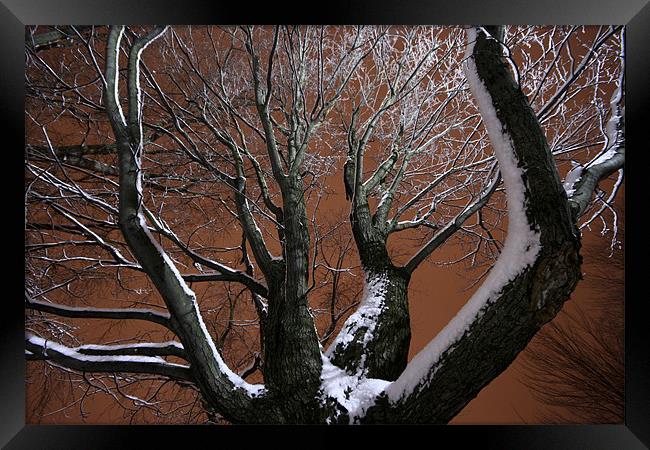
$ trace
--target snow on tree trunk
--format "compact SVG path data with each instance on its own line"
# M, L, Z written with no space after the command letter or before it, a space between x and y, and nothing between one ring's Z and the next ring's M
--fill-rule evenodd
M408 311L408 278L395 267L385 267L379 271L367 271L362 299L356 311L348 317L341 330L326 352L333 364L345 370L348 374L390 380L395 380L406 365L410 338L410 331Z
M385 380L369 378L362 376L363 368L360 373L350 375L338 367L332 364L330 360L326 355L322 355L323 366L322 364L320 399L322 405L329 408L334 412L325 419L326 424L341 423L347 423L352 424L359 423L359 419L364 416L367 409L374 404L377 397L390 382Z

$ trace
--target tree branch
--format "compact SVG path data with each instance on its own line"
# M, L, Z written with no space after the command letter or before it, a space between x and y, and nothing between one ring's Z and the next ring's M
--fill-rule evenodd
M26 298L25 303L26 309L40 311L64 317L75 318L85 318L108 319L123 320L127 319L140 320L156 323L165 327L174 332L176 332L170 320L169 314L147 309L121 308L109 308L73 307L43 302Z
M83 345L73 349L84 355L107 356L130 355L137 356L137 355L154 357L175 356L187 360L187 356L182 345L178 342L172 341L161 343L143 343L120 345Z
M621 67L618 81L610 102L610 110L609 117L606 127L606 139L602 152L581 171L579 180L569 187L569 203L574 221L583 215L590 203L599 181L603 180L615 172L623 168L625 160L625 109L623 104L624 98L625 75L624 34L621 38Z
M252 398L260 393L262 387L248 384L229 369L223 360L204 324L194 293L187 285L166 253L148 231L143 213L141 182L142 178L141 161L142 150L141 125L131 123L127 129L123 115L117 114L117 96L110 95L112 86L108 83L109 116L117 141L120 171L119 200L119 224L128 246L161 295L170 313L170 318L188 355L196 381L206 399L221 409L224 414L235 421L263 415L263 412L254 408ZM129 72L138 66L141 51L151 40L161 34L157 33L136 40L130 52ZM129 73L129 111L140 111L141 105L132 102L139 102L140 93L131 91L139 88L139 83ZM123 28L111 27L106 55L117 55L117 47ZM117 80L117 62L107 59L107 80ZM139 115L130 117L140 121Z
M79 348L71 348L29 333L26 336L26 349L31 352L30 359L40 359L54 362L70 369L85 372L106 372L111 373L120 372L161 375L175 380L195 382L189 366L170 363L159 357L124 355L90 355L79 352Z
M407 263L404 268L408 273L412 273L432 252L445 242L457 231L461 229L466 220L483 207L489 200L501 182L501 176L498 171L489 184L477 198L474 202L466 206L462 212L440 229Z

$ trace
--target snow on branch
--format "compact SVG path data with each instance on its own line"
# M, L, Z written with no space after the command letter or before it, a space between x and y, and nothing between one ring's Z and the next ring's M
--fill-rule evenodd
M97 345L93 344L80 346L74 349L82 354L99 356L110 355L126 355L160 357L165 356L174 356L186 359L188 358L181 343L173 341L158 343L143 343L116 345Z
M400 377L385 390L392 403L410 395L417 388L423 388L435 373L439 360L444 353L453 351L453 347L467 332L471 325L479 319L486 306L497 300L504 287L524 270L535 262L541 246L539 233L529 222L526 215L527 188L522 179L525 170L519 166L511 138L498 117L490 93L479 76L473 54L477 33L473 27L467 30L468 43L464 68L471 91L478 105L497 159L506 190L508 213L508 233L502 252L485 281L457 314L433 340L414 357Z
M220 354L204 323L195 294L182 277L173 261L149 230L143 213L146 209L143 204L142 180L143 174L141 162L143 151L141 89L138 78L141 53L148 44L161 35L164 29L157 29L142 38L137 38L129 52L128 79L129 105L129 125L125 120L120 108L117 95L118 61L113 55L119 53L119 41L125 27L111 27L107 47L106 77L107 81L107 109L117 144L120 167L119 218L120 227L130 249L163 298L176 332L183 344L195 372L202 381L201 388L209 390L207 394L232 400L236 398L242 404L262 391L262 386L247 383L229 369ZM245 392L233 394L234 388L240 388ZM110 95L114 89L116 95Z
M327 398L332 398L336 400L338 404L344 407L348 415L350 424L356 423L358 418L363 417L368 408L372 406L377 398L390 382L384 380L361 377L357 375L350 375L345 371L332 364L327 356L322 355L321 389L320 393L321 402L325 403ZM339 416L339 411L335 416L327 419L328 424Z
M385 302L385 297L389 282L385 274L376 275L369 272L366 277L362 299L359 306L355 312L349 316L344 324L340 333L332 343L325 354L328 358L333 356L336 352L344 350L350 343L359 344L354 340L357 334L362 333L361 343L364 349L364 354L367 350L367 344L373 340L373 333L377 325L379 316L386 307ZM356 370L362 375L367 370L365 363L366 355L362 355L361 360Z
M613 199L619 189L622 178L625 159L625 133L624 129L625 115L624 97L625 76L624 29L621 38L621 47L620 54L621 66L615 89L610 100L609 116L604 130L605 142L599 154L583 167L579 166L571 170L565 179L565 185L574 220L580 218L587 210L591 204L591 200L599 182L619 170L619 177L608 200L600 210L596 212L588 222L599 216L606 207L609 201Z
M32 353L29 359L40 359L54 362L70 369L85 372L124 372L162 375L177 380L192 381L193 379L189 366L166 362L161 356L152 356L116 354L91 355L80 352L82 348L71 348L27 332L26 337L26 350Z

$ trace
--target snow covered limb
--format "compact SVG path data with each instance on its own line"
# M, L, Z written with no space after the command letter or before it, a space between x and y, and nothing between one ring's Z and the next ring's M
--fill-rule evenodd
M76 351L82 354L99 356L122 355L160 356L174 356L188 360L181 343L174 341L159 343L144 343L117 345L100 345L90 344L76 347Z
M482 388L507 367L542 325L554 317L575 287L580 277L579 241L566 198L548 144L527 99L513 80L498 41L502 29L489 27L489 36L481 27L467 30L468 44L465 72L473 95L480 109L506 188L509 220L507 238L500 257L483 284L449 324L412 360L399 378L385 389L385 394L366 416L366 421L383 420L395 422L447 422L465 406Z
M230 370L225 364L204 324L194 292L189 288L167 254L149 232L143 213L142 175L141 162L143 147L141 136L141 96L139 82L132 72L138 72L140 53L150 42L161 34L160 29L135 41L130 51L129 64L129 119L128 127L121 110L117 93L118 65L113 56L107 58L106 79L114 81L107 83L107 104L112 127L117 141L120 171L119 201L119 219L120 227L129 247L160 293L170 313L170 319L185 349L197 384L203 395L235 421L257 416L251 399L262 391L262 387L250 385ZM118 55L123 27L110 27L107 55Z
M611 99L609 116L605 129L605 142L601 152L579 172L578 180L573 180L568 190L569 202L574 220L578 220L583 215L590 205L593 194L599 182L617 171L623 171L625 159L625 117L624 96L625 76L624 36L621 40L621 64L619 77ZM616 184L613 194L614 196L619 185Z
M582 170L579 180L573 184L573 193L569 198L569 202L574 220L578 220L586 211L591 203L592 198L598 184L602 180L608 177L615 172L623 169L625 160L625 149L624 144L618 144L615 149L608 152L602 160L588 166Z
M382 272L367 272L362 299L356 311L348 317L341 330L331 344L325 354L335 365L345 370L349 375L390 380L396 379L406 365L410 330L408 326L408 315L406 291L408 279L396 268L386 266Z
M347 320L328 350L327 355L336 366L343 368L350 374L364 374L371 378L394 380L406 365L410 338L407 291L410 274L392 264L386 248L386 235L381 227L375 227L366 195L358 183L351 217L352 228L365 276L365 284L364 295L358 308Z
M145 356L145 353L139 354L116 351L110 353L107 346L101 346L105 351L98 351L93 354L88 347L71 348L49 340L27 333L26 338L26 350L32 353L30 359L40 359L50 361L71 369L84 372L120 372L162 375L172 379L184 381L193 381L193 374L188 366L166 362L162 357L164 353L155 356Z

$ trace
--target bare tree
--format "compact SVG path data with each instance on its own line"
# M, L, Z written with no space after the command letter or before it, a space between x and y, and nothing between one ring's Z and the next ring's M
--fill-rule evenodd
M375 27L165 27L150 29L117 27L56 30L56 42L66 35L67 46L51 48L39 28L31 29L27 47L26 258L27 357L82 376L88 389L137 402L163 415L191 415L197 402L212 421L289 423L447 422L514 360L541 327L555 316L580 279L580 219L590 213L585 225L604 218L622 182L624 154L623 31L619 28L505 28ZM407 295L411 273L454 235L474 243L465 260L492 265L482 285L446 328L408 364L410 333ZM60 317L144 322L148 328L119 343L92 344ZM351 239L341 234L343 219L323 221L318 207L327 200L338 165L350 206ZM170 407L149 394L169 383L194 394ZM414 232L423 243L412 255L389 248L389 237ZM116 308L114 294L102 303L96 289L101 285L120 292L123 304ZM139 383L151 383L148 398L134 397L127 389ZM598 182L619 170L620 178L607 192ZM563 182L559 179L569 157L575 164Z

